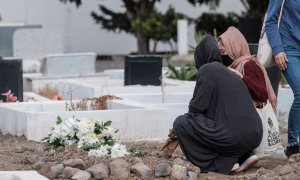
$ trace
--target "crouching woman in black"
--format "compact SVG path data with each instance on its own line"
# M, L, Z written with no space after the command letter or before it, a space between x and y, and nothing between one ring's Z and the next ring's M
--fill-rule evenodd
M247 152L257 147L261 142L263 130L260 118L253 104L251 96L246 86L240 77L231 71L225 66L222 63L221 57L216 40L211 36L207 35L200 43L197 47L194 55L196 65L198 72L193 97L189 104L189 111L187 114L177 117L173 125L174 134L170 134L171 137L176 136L183 152L187 159L200 168L204 173L208 171L225 174L229 174L238 159Z

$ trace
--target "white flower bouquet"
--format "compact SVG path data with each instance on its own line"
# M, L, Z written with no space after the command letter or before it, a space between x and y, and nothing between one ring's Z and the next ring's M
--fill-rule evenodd
M112 122L111 121L101 122L97 120L93 119L88 119L84 118L82 119L78 119L70 118L66 120L63 120L58 116L55 126L51 128L50 132L49 132L47 137L43 138L42 141L46 142L48 146L55 149L61 146L66 147L77 143L77 147L89 151L88 154L89 156L104 157L109 157L113 158L122 157L128 155L128 152L125 145L122 145L116 141L118 140L117 136L118 130L114 128L110 127Z

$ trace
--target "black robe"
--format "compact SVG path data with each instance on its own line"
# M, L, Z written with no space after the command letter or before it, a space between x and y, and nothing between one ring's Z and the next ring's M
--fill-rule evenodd
M247 152L257 147L261 142L263 131L260 118L254 107L250 93L241 78L232 72L220 62L214 42L210 36L202 41L200 48L196 49L196 53L201 53L201 57L195 57L196 63L200 67L197 76L193 97L190 102L189 107L189 113L178 117L174 122L173 127L180 144L180 146L188 160L205 172L210 171L224 174L228 174L239 158Z

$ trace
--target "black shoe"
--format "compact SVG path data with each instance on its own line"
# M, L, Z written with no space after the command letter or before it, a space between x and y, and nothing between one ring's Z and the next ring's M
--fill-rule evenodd
M293 144L295 145L288 146L285 151L285 156L286 154L287 158L290 158L290 156L293 156L291 155L299 153L299 144Z

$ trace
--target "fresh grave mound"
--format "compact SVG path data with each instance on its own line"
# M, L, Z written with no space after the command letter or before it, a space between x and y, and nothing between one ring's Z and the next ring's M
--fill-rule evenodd
M128 175L128 179L141 179L143 172L149 172L150 169L149 179L155 179L155 174L165 175L167 179L177 174L172 174L173 170L182 170L191 176L197 174L197 168L193 169L189 164L182 160L183 156L179 147L170 159L165 159L159 149L164 144L160 142L138 142L124 143L129 151L136 152L136 156L127 156L123 158L114 159L107 157L100 157L88 156L88 152L73 145L65 148L60 147L55 150L51 149L44 143L40 143L26 140L25 136L18 137L0 134L0 140L1 144L0 149L1 153L0 160L0 166L1 170L6 170L10 171L17 170L36 170L49 178L56 179L63 179L73 173L78 171L82 174L86 175L90 173L91 177L94 177L91 170L93 166L101 167L104 173L106 168L110 169L113 165L120 166L125 163L126 171ZM299 179L300 175L300 156L297 155L294 162L289 162L285 160L274 157L266 158L259 161L258 164L248 171L243 173L225 176L213 173L202 173L198 174L198 178L217 180L222 179L255 179L259 178L280 179ZM107 179L116 179L109 172ZM88 173L82 173L83 170ZM128 170L128 164L130 167ZM116 176L118 174L112 174ZM147 169L144 165L148 167Z
M288 161L278 157L270 157L262 159L252 168L245 172L228 175L222 175L214 173L202 173L199 168L186 161L179 147L176 149L171 158L165 158L161 150L164 142L119 142L117 139L117 130L111 127L110 121L100 122L93 119L77 119L72 118L65 120L58 118L57 123L49 133L45 140L45 144L26 140L24 136L18 137L0 134L0 139L1 145L0 168L3 170L36 170L43 175L51 179L138 179L217 179L257 179L261 178L266 179L300 179L300 155L293 156L293 161ZM286 145L286 136L281 128L281 141ZM112 149L116 143L118 148Z

